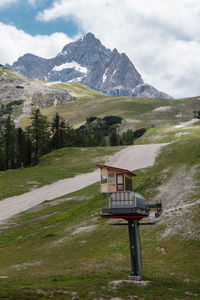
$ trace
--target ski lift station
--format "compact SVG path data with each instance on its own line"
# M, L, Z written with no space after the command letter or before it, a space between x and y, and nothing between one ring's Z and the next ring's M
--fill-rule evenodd
M139 225L154 225L151 223L143 223L139 222L144 218L147 218L149 215L150 209L155 208L156 210L155 217L159 217L162 213L162 203L149 204L147 200L141 195L133 191L132 190L132 181L135 174L128 170L104 165L97 165L100 169L101 176L100 187L100 192L102 195L102 212L101 217L105 218L122 219L126 221L125 223L116 223L112 225L127 225L129 233L130 252L131 262L131 274L130 279L138 280L142 280L142 264L140 244L140 238Z

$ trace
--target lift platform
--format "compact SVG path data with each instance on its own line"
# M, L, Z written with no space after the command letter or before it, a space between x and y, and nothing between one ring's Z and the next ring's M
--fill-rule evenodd
M127 225L128 227L130 248L131 266L131 274L130 278L136 280L142 280L142 263L140 241L140 234L139 227L142 225L150 225L150 223L140 223L141 220L148 217L150 212L150 209L154 208L156 209L155 218L159 217L162 213L162 204L160 203L151 204L141 195L132 191L132 177L136 175L127 170L106 166L100 165L102 166L97 165L101 168L101 182L100 191L102 195L102 212L101 217L104 218L119 219L123 219L127 221L126 223L116 223L113 225ZM125 190L127 186L131 190ZM127 182L126 177L129 177ZM110 177L112 180L108 181ZM128 185L125 183L128 182Z

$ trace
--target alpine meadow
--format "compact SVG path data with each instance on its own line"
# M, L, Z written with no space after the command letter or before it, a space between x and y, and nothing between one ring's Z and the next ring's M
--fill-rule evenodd
M9 300L47 299L64 300L131 300L136 299L153 300L170 299L185 300L200 299L200 163L200 96L176 99L146 83L126 54L106 48L91 32L64 46L58 54L51 58L43 58L27 52L12 64L0 65L0 267L0 299ZM126 214L126 205L121 215L113 213L111 204L112 194L121 195L129 192L146 203L149 215L142 219L140 210L139 228L142 262L142 278L130 275L132 259L130 255L128 227L129 218L135 218L136 213ZM120 172L130 176L129 181L117 182ZM149 209L154 205L160 208L158 217ZM113 175L107 178L103 168L112 169ZM102 199L107 202L107 216L102 207ZM103 183L106 190L111 188L114 190L100 194ZM117 212L123 197L115 201ZM116 169L116 178L113 174ZM97 164L101 171L97 170Z

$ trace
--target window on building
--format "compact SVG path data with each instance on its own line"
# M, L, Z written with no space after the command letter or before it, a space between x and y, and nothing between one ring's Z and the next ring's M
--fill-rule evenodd
M132 179L128 178L129 177L125 176L125 190L128 191L132 191Z
M108 174L108 183L111 184L115 184L115 174L110 174L112 173Z
M117 185L117 191L123 191L123 185Z
M101 183L103 184L107 183L107 177L105 175L101 175Z
M124 178L123 174L118 174L116 175L117 177L117 191L123 191L124 189Z
M117 175L117 183L119 184L123 184L123 175Z

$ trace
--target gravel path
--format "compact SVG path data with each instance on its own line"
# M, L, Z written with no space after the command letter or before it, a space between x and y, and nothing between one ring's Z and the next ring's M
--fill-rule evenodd
M184 127L189 126L197 122L199 122L199 119L192 119L192 120L185 122L179 124L174 126L176 128L180 128Z
M42 187L30 192L21 195L8 198L0 201L0 222L1 222L13 216L18 213L22 212L46 200L52 200L58 197L74 192L94 183L98 182L100 179L99 170L95 170L94 172L83 174L78 175L72 178L64 179L48 185ZM117 153L107 161L106 160L105 164L116 167L132 170L143 168L150 166L154 164L155 158L159 151L161 147L167 144L149 144L147 145L136 145L127 147Z
M198 204L200 204L200 200L198 200L192 203L185 204L178 206L176 206L172 208L166 209L163 211L163 215L165 215L167 213L176 211L180 209L185 209L186 207L186 209L192 206L194 206Z
M104 163L107 164L111 166L116 167L127 169L131 171L138 169L145 168L153 165L157 154L162 146L168 145L166 144L168 143L165 143L161 144L157 144L137 145L129 146L118 152L109 160Z

